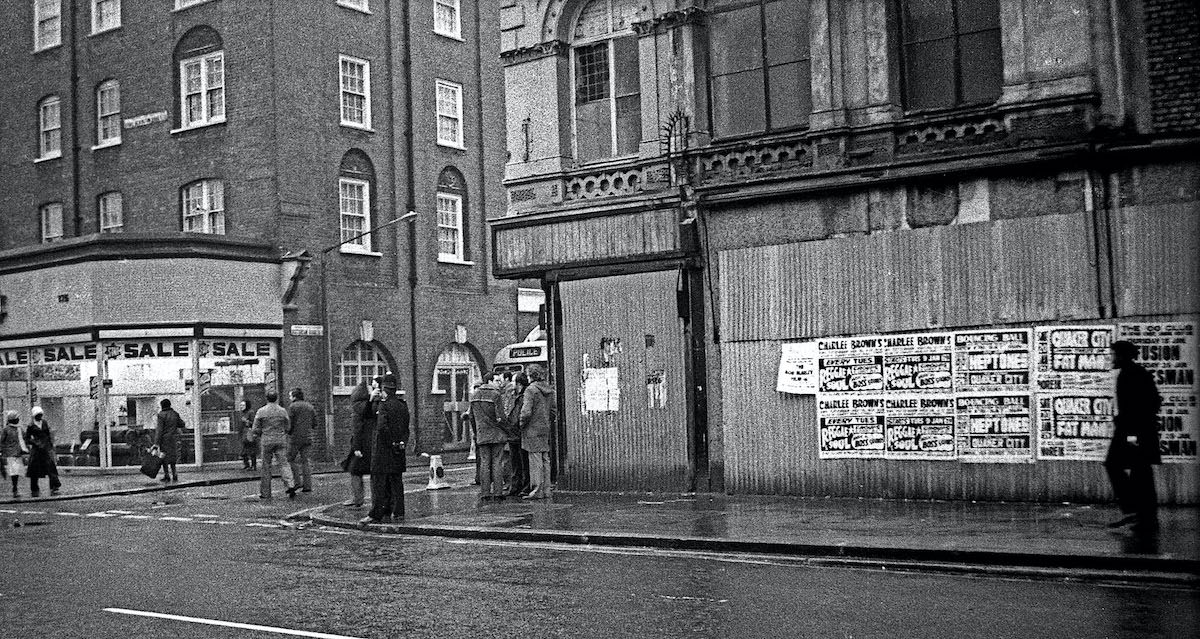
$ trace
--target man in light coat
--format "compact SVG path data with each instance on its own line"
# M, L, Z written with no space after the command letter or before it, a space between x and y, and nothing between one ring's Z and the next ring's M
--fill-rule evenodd
M287 410L279 405L277 392L269 389L265 395L268 403L257 411L254 418L253 432L260 442L261 450L260 499L270 499L272 495L272 467L277 462L289 498L294 498L297 489L290 465L287 461L289 442L290 421Z
M522 395L522 402L519 418L521 430L521 446L528 453L531 490L523 499L543 499L551 496L549 453L549 437L551 425L557 418L557 408L555 392L546 381L546 370L541 364L530 364L527 373L531 381Z
M496 382L492 372L487 372L482 376L483 384L476 389L470 398L470 412L476 428L477 457L480 461L479 478L481 498L486 501L504 499L505 491L502 467L502 454L508 438L504 426L504 413L502 408L501 389Z

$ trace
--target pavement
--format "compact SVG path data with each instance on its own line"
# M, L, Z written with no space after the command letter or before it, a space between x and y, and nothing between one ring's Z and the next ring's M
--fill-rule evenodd
M450 464L446 468L450 489L421 490L429 475L420 460L413 460L406 476L406 519L394 523L359 525L365 511L336 504L314 506L294 516L320 525L402 535L420 535L487 540L783 556L818 565L854 565L887 569L999 575L1038 578L1171 584L1200 588L1200 506L1161 507L1159 533L1147 536L1105 527L1119 512L1111 505L1062 503L1054 504L812 498L735 495L556 492L548 500L482 502L471 483L473 464ZM28 498L28 481L21 482L22 503L58 501L257 481L258 471L223 468L180 471L180 481L167 484L136 474L77 474L61 468L64 486L60 496L50 497L44 484L41 499ZM345 482L335 464L317 464L315 482Z

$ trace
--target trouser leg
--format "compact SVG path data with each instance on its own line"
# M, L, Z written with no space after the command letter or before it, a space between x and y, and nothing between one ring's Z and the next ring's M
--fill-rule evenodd
M31 477L29 479L30 489L31 495L36 497L40 494L39 483L39 479Z
M282 445L276 452L279 458L280 474L286 489L294 489L296 485L295 477L292 471L292 465L287 462L288 449Z
M371 478L372 500L369 515L372 519L381 520L387 517L390 513L391 506L390 501L391 497L390 492L389 474L385 473L372 473Z
M350 474L350 500L353 505L363 505L365 496L364 480L362 475Z
M489 444L489 456L491 459L491 471L490 476L491 490L491 494L498 497L503 496L505 483L504 480L503 455L505 443Z
M1152 465L1148 464L1136 464L1130 469L1128 491L1130 495L1129 500L1133 509L1137 513L1139 521L1148 522L1157 521L1157 498Z
M542 453L532 452L528 452L528 457L530 469L530 494L537 496L543 495L542 472Z
M272 452L274 445L263 445L261 453L262 461L260 469L260 498L271 498L272 482Z
M477 460L480 464L479 473L479 483L480 487L479 492L481 496L490 497L495 494L492 487L492 480L495 473L494 466L495 462L492 452L494 444L483 444L477 446Z
M390 507L391 513L394 518L403 518L405 515L405 502L403 481L403 477L401 473L388 474L390 495Z
M312 480L311 453L310 446L304 446L301 452L301 486L304 490L308 491L312 489Z
M1115 498L1121 511L1126 514L1135 513L1135 506L1132 502L1129 488L1130 478L1125 465L1121 460L1110 457L1104 464L1105 469L1110 481Z

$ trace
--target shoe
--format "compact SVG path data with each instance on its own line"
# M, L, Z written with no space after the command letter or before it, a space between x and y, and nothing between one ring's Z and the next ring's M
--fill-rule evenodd
M297 490L294 486L290 488L286 489L285 493L286 492L289 499L295 499L295 497Z
M307 493L311 493L313 489L309 488L304 488L299 492Z
M52 495L50 496L58 496L60 492L58 489L52 489L50 494Z
M250 469L250 465L246 463L244 463L243 467L244 471L246 469Z
M364 504L360 502L355 502L352 500L348 500L341 503L340 505L350 507L360 507Z
M1111 529L1121 528L1127 525L1136 523L1138 520L1137 514L1130 514L1107 524L1107 527Z
M372 524L381 524L382 520L368 516L360 519L358 523L363 526L366 526Z
M30 496L32 497L30 498L36 498L40 497L40 493L38 492L31 492Z
M160 480L160 481L164 483L168 483L170 482L170 478L169 477L165 477Z

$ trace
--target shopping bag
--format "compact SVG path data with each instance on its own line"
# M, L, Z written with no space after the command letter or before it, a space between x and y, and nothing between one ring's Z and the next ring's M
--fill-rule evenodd
M140 472L150 478L155 478L161 469L163 462L162 457L157 454L157 451L153 451L146 456L140 468Z

